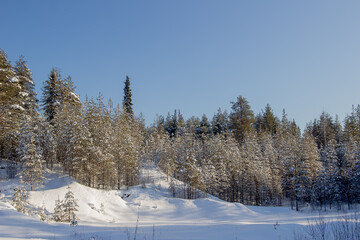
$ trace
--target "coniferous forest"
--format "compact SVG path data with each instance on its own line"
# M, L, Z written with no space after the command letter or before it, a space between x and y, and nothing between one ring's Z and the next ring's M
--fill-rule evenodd
M45 168L52 169L60 166L63 171L84 185L96 188L115 189L141 184L138 174L142 166L154 164L169 176L170 186L173 196L190 199L201 197L208 193L227 201L255 205L279 206L289 202L296 211L305 204L320 208L342 208L360 202L360 106L354 106L352 111L342 120L334 118L325 112L311 121L302 132L294 120L290 120L284 110L282 116L276 116L268 103L260 113L254 113L246 97L240 96L230 103L230 112L220 110L213 116L191 117L186 120L178 109L166 116L159 116L151 126L146 126L143 119L134 114L130 78L117 79L124 82L124 93L122 105L114 106L111 100L105 100L101 94L95 98L87 98L82 102L76 92L71 77L63 77L58 69L49 69L49 75L43 86L41 93L36 93L31 72L24 57L20 57L14 64L10 63L5 52L0 49L0 158L6 165L8 179L20 175L31 191L41 187Z

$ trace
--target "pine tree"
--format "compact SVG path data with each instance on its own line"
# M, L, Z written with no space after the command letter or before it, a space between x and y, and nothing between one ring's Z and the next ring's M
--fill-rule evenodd
M133 114L132 104L133 106L132 99L132 94L130 86L130 79L127 75L126 78L124 90L124 93L123 108L125 112L129 117L133 117L134 113Z
M59 70L55 69L52 69L48 79L45 83L45 85L43 89L43 93L42 104L46 119L49 123L53 124L52 122L55 117L56 114L61 103L61 95L60 88L61 76Z
M255 135L256 134L248 134L244 139L241 148L242 155L241 160L242 169L240 171L239 181L242 181L240 188L240 193L244 195L240 197L250 204L261 205L263 202L263 193L262 189L263 177L267 175L268 166L263 166L261 161L262 155L260 146Z
M30 185L30 190L36 189L42 186L43 182L44 176L43 177L44 171L42 165L42 157L38 150L36 149L34 137L32 136L31 135L30 141L27 145L27 151L25 155L20 159L23 163L23 169L24 169L22 173L24 182Z
M197 135L198 135L203 139L208 136L211 132L211 127L207 117L204 113L201 119L199 127L198 125L198 130L196 131Z
M28 203L27 199L28 197L28 193L24 187L22 183L22 180L20 175L20 187L16 187L14 190L14 193L11 202L14 207L18 212L22 213L26 213L27 211L27 207Z
M46 210L45 206L45 202L43 201L42 207L40 209L38 215L39 213L40 221L47 221L48 219L48 218L45 212Z
M319 149L326 147L329 142L330 141L335 139L335 135L336 129L334 122L331 116L327 113L323 112L320 117L320 120L314 120L312 128L312 133L314 137L315 138Z
M8 61L6 53L0 49L0 123L0 157L16 161L16 154L15 150L17 142L16 143L17 132L19 128L21 119L25 110L23 107L22 100L20 80L16 75L9 61Z
M37 102L35 89L35 85L31 76L32 74L29 68L28 69L27 63L24 57L20 55L20 57L16 62L16 66L15 64L14 70L18 79L19 79L19 83L21 87L21 92L19 92L19 94L22 99L22 106L26 111L29 116L29 114L33 114L37 113L35 112L37 108Z
M239 143L241 143L245 137L249 134L252 129L252 125L255 121L254 115L248 102L244 97L240 96L239 95L236 102L232 102L232 111L230 115L230 127L234 134L235 139L237 139Z
M256 128L258 132L268 132L273 135L275 135L277 132L279 128L279 121L275 116L269 104L267 104L264 111L262 115L259 114L256 118L256 123L255 121Z
M337 177L339 172L337 165L339 161L336 151L335 146L335 139L328 142L326 147L321 150L320 157L320 162L322 162L322 168L319 173L315 182L314 193L317 200L321 206L325 206L325 211L327 205L330 204L330 208L334 201L339 201L341 195L339 191L341 188Z
M105 214L105 208L103 203L101 203L100 206L100 211L99 209L100 213Z
M222 199L228 199L228 194L230 186L230 181L228 164L233 160L228 154L227 148L227 144L223 135L218 135L206 140L203 147L202 154L202 170L203 174L204 182L207 187L207 192L211 194L219 197Z
M344 125L344 136L346 141L353 141L360 142L360 105L359 105L355 108L353 105L352 113L348 116L345 118Z
M278 152L275 148L273 138L270 131L260 134L259 138L262 155L262 165L268 167L267 174L267 181L268 194L266 192L267 204L277 205L281 204L282 195L281 182L281 172L282 164L279 160Z
M74 133L70 140L71 144L68 150L68 154L69 159L66 160L67 163L72 162L71 166L72 170L72 175L78 180L82 183L87 184L87 180L89 176L88 170L91 165L91 158L95 155L93 151L93 144L92 140L91 135L81 113L74 116L75 125L74 128Z
M62 205L64 213L63 217L63 221L70 222L74 219L78 219L76 216L75 212L78 211L78 207L79 207L72 191L71 190L70 186L67 187L68 191L65 195L64 201L63 201Z
M285 140L282 151L281 150L280 156L283 162L283 181L282 183L285 194L285 196L289 198L291 202L291 207L293 208L295 203L296 211L299 211L299 204L304 201L309 197L309 190L311 185L309 174L307 167L301 155L301 149L300 140L298 136L288 135Z
M358 202L359 204L360 200L360 148L359 146L356 150L355 156L356 161L352 175L351 179L351 183L352 191L354 194L354 200Z
M223 134L227 132L229 127L228 113L226 111L222 112L220 108L219 108L217 113L213 116L212 123L212 131L214 135L219 134Z
M38 125L39 129L38 140L39 147L42 151L42 156L47 168L53 169L53 167L56 161L56 143L55 134L53 128L53 126L43 118L38 118Z
M55 206L54 211L53 218L55 222L59 222L63 221L64 217L64 214L63 203L64 202L60 201L59 196L57 200L55 200Z
M122 169L122 174L125 186L130 186L136 184L138 180L139 164L138 159L139 161L139 154L140 154L139 150L141 138L138 127L135 122L131 122L131 120L126 116L128 116L126 112L123 112L121 116L122 136L121 142L122 164L123 164Z

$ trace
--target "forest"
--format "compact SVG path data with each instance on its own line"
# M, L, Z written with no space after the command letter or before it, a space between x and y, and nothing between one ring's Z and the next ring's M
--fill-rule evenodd
M36 92L31 72L24 57L20 57L15 64L11 64L5 52L0 49L0 161L6 164L7 178L14 178L20 174L30 190L41 188L45 168L51 169L60 166L63 171L80 183L94 188L109 189L117 189L143 184L137 175L142 167L153 164L169 176L170 189L174 197L193 199L210 194L230 202L238 202L250 205L269 206L280 206L288 201L296 211L306 204L319 208L350 208L360 200L360 106L353 106L353 110L342 121L324 112L317 118L309 122L302 132L294 120L289 119L284 109L281 117L276 116L268 103L260 113L254 113L247 99L241 95L231 103L229 112L219 109L212 119L205 115L200 118L195 116L185 119L178 109L165 116L158 116L157 120L147 127L143 118L136 116L133 110L132 93L129 77L117 81L124 81L124 94L122 104L114 106L111 100L106 101L100 93L96 98L87 98L82 102L76 92L71 77L63 77L58 69L49 69L49 78L45 81L40 97Z

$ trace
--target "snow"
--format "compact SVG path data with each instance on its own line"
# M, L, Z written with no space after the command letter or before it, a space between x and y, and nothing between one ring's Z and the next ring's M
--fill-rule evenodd
M13 109L17 109L22 111L26 110L24 108L17 104L9 106Z
M0 239L125 239L135 239L136 224L138 226L136 239L239 239L293 239L294 232L302 229L304 225L308 224L309 219L315 219L319 213L312 211L307 211L300 213L293 211L286 207L258 207L226 202L212 196L206 198L191 200L173 198L168 190L169 184L165 175L156 169L149 169L142 172L143 180L147 179L148 184L118 190L106 190L90 188L82 185L66 176L55 172L47 172L45 186L42 190L32 191L28 200L34 210L41 207L45 202L46 212L54 213L55 200L64 198L68 185L78 201L79 207L77 214L79 218L79 227L71 226L67 223L41 222L38 216L29 216L19 213L9 204L14 187L18 185L18 179L10 180L0 180L0 188L2 192L0 196ZM330 212L325 216L329 218L338 216L336 212ZM101 212L101 204L105 206Z
M32 85L34 85L34 82L30 79L26 77L22 76L23 79L27 82ZM30 71L30 76L32 74Z
M12 77L10 80L10 82L14 83L18 83L19 81L20 80L16 77Z
M25 97L29 96L29 94L25 92L19 92L19 95L22 95L20 96Z
M80 101L80 97L76 94L72 92L70 92L71 95L75 100Z

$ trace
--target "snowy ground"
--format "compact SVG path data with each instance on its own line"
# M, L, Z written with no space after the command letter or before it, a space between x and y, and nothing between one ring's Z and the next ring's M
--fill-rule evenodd
M264 239L293 239L294 232L301 232L309 220L318 218L319 213L313 211L298 213L285 207L257 207L247 206L237 203L228 203L213 197L194 200L188 200L171 198L168 188L169 184L165 176L158 171L152 169L143 171L143 176L149 183L145 188L138 186L118 191L99 190L83 186L65 176L54 173L48 174L44 190L30 192L29 201L34 209L39 208L45 203L46 209L49 213L53 212L55 201L58 197L63 198L69 185L79 203L79 210L77 214L80 219L78 227L71 226L67 223L41 222L38 216L29 216L16 212L10 204L10 199L17 180L8 181L0 180L0 187L2 191L0 198L0 239L130 239L148 240L189 239L232 239L237 240ZM339 212L329 212L323 217L331 219L339 218ZM99 211L102 203L104 207L104 212Z

